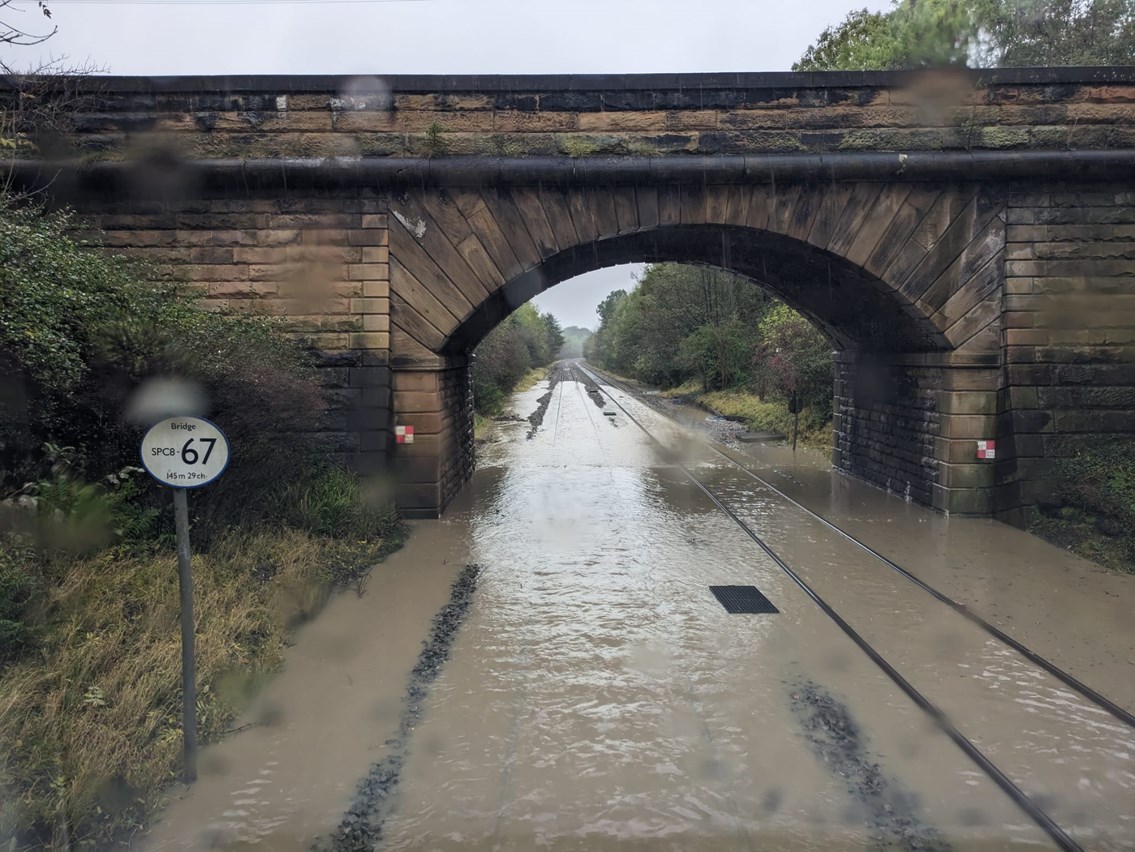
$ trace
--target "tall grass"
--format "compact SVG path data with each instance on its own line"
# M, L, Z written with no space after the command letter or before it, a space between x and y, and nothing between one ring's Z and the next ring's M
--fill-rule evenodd
M293 526L322 536L345 537L358 541L365 541L388 534L394 525L396 518L394 506L387 498L386 494L368 485L356 474L338 467L328 467L308 480L294 483L283 489L278 498L277 515Z
M142 827L175 776L180 758L180 653L177 575L173 549L162 545L132 550L119 546L86 556L52 557L49 571L24 569L21 576L47 578L37 588L35 608L18 622L34 629L33 647L0 673L0 849L97 846ZM333 588L359 577L402 540L393 509L370 498L357 476L332 468L281 496L284 523L237 527L218 535L193 559L201 740L219 739L264 678L279 667L290 631L318 611Z
M784 400L770 399L762 400L754 394L740 390L728 390L702 393L698 382L689 382L664 393L669 397L687 399L709 410L725 416L744 418L746 424L751 430L771 432L791 437L793 426L793 416ZM831 444L831 410L818 410L812 406L801 409L799 425L799 444L818 449L828 449Z
M110 551L73 562L46 601L51 624L37 653L8 668L0 682L0 779L4 792L0 815L0 838L21 837L23 842L104 841L113 833L141 824L163 785L174 779L180 748L180 656L177 575L173 553L130 556ZM314 537L294 530L225 537L211 552L194 556L200 727L203 740L217 739L250 694L250 684L279 665L288 629L317 608L326 592L320 546Z

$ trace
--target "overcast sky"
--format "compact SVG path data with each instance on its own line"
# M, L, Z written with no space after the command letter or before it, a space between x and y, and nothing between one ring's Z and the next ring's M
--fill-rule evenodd
M252 74L543 73L605 73L787 70L825 26L838 22L854 8L884 9L888 0L692 0L396 0L49 0L58 33L41 47L0 50L0 58L20 68L44 58L66 56L72 64L91 64L122 75ZM631 286L631 266L591 273L551 289L537 300L542 309L554 311L564 325L595 325L594 306L612 289ZM0 19L36 31L48 29L32 3L17 1Z

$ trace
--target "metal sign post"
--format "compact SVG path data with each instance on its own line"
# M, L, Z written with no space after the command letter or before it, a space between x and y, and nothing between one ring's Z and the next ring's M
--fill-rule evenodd
M187 489L204 486L219 477L227 466L229 458L228 442L221 430L209 421L193 417L174 417L156 423L144 436L141 447L141 460L148 472L161 483L173 488L177 548L182 656L184 773L185 783L192 783L197 778L197 746L194 615Z
M193 606L193 586L192 581L187 491L182 488L175 488L173 495L177 548L182 656L184 778L186 783L193 783L197 777L197 750L195 644Z

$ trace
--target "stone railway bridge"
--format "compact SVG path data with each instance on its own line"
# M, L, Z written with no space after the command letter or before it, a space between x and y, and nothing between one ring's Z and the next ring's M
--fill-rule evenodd
M409 77L93 78L65 81L75 112L64 135L39 140L43 159L7 163L14 179L75 207L108 248L144 257L199 289L212 306L277 314L324 356L328 433L356 468L396 470L401 507L409 515L438 516L474 469L469 353L498 322L535 294L584 272L626 262L678 261L713 265L747 276L815 320L837 348L833 461L836 468L944 511L1016 518L1045 495L1047 466L1085 444L1135 430L1135 68L933 73L851 73L572 77ZM415 443L395 444L394 425L414 425ZM996 458L978 458L977 441L996 440Z

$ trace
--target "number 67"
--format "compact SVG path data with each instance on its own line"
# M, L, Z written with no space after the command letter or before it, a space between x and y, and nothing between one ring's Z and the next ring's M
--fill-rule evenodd
M199 453L190 446L196 439L190 438L184 444L181 451L181 459L186 464L192 465L197 463L199 458ZM207 464L217 439L209 438L201 438L201 443L209 445L201 462L203 464Z

